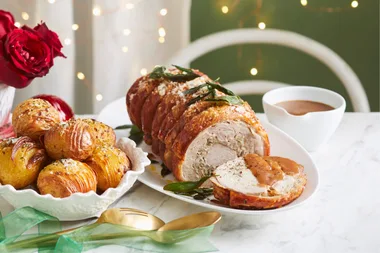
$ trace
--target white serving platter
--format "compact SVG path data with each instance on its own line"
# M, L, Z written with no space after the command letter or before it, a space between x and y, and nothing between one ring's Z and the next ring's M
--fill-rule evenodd
M311 156L301 145L288 135L276 127L270 124L266 119L264 114L258 116L270 139L271 151L271 155L276 156L281 156L289 158L296 161L304 166L304 170L307 177L308 181L304 190L300 197L291 203L281 208L266 210L246 210L236 209L220 205L212 201L213 197L202 200L196 200L191 197L180 195L162 189L167 183L176 181L172 175L169 175L164 178L160 176L161 166L158 164L152 164L148 166L143 174L138 177L138 180L149 187L172 197L183 201L215 210L225 213L229 213L253 215L257 215L270 214L287 210L299 206L309 200L318 189L319 181L319 176L317 168ZM97 119L113 127L115 127L126 124L131 124L126 108L125 96L112 102L105 107L100 113ZM118 137L128 136L128 130L120 130L116 132ZM150 152L150 147L145 144L140 144L140 147L146 152Z

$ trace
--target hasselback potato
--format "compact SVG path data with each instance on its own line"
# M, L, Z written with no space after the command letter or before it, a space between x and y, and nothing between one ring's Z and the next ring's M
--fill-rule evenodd
M89 125L94 136L95 140L95 145L97 146L101 146L105 145L114 146L116 142L116 136L114 130L109 126L101 122L97 121L93 119L83 119L83 121Z
M174 174L177 179L181 181L197 180L204 175L208 175L218 166L228 161L250 153L255 153L261 155L269 155L270 147L267 135L249 105L234 94L198 70L186 69L177 66L168 70L161 66L157 66L151 73L138 79L130 88L126 97L127 108L131 121L144 132L144 139L146 143L152 145L152 151L162 159L164 163Z
M10 184L16 189L21 189L35 182L39 173L47 159L46 151L38 144L29 137L20 137L16 138L6 139L0 142L0 184Z
M86 122L80 119L71 119L71 120L58 124L53 127L45 133L44 140L45 147L47 152L50 157L56 160L64 158L70 158L81 161L86 159L91 156L95 147L95 133L93 128L89 126Z
M71 159L60 159L50 164L43 169L40 173L37 180L37 187L41 194L50 194L55 197L59 198L63 198L68 197L73 194L78 192L85 193L91 191L96 191L97 180L95 174L92 170L87 164Z
M127 171L131 169L131 165L129 159L124 152L119 149L115 147L109 146L105 146L101 147L97 147L92 156L85 161L91 168L95 172L98 183L97 187L101 192L105 191L109 188L116 188L119 184L122 178Z
M12 123L14 130L18 137L21 136L27 136L37 141L48 130L59 122L60 122L60 116L58 111L48 102L44 100L40 99L28 99L17 105L13 112L12 119Z

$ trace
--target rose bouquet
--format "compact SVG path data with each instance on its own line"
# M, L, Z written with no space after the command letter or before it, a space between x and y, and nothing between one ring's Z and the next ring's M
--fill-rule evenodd
M57 57L65 57L61 51L62 45L56 33L50 30L43 22L35 27L31 28L25 25L19 28L14 25L15 21L11 13L0 10L0 139L12 134L8 127L10 110L13 102L15 88L19 89L26 87L37 77L42 77L46 75L54 64L53 58Z

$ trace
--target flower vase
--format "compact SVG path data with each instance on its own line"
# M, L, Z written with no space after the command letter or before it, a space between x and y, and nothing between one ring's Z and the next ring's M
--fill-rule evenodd
M15 88L4 84L0 84L0 140L3 139L15 136L11 123L11 111L13 103L15 92Z

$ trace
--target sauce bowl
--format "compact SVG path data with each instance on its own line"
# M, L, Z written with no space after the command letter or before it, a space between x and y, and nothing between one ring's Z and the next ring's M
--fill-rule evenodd
M271 90L264 95L262 101L265 113L270 123L276 126L291 136L296 140L307 150L311 152L315 151L331 137L339 125L343 116L346 107L346 103L343 97L337 93L327 89L305 86L292 86ZM335 109L327 111L309 112L303 115L296 116L289 113L284 109L276 105L279 102L289 101L292 100L304 100L317 102L329 105Z

